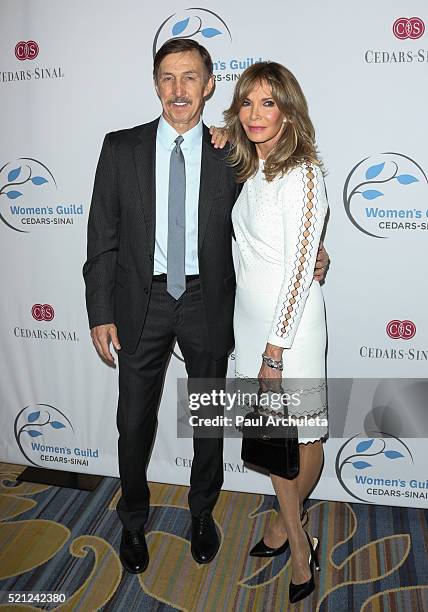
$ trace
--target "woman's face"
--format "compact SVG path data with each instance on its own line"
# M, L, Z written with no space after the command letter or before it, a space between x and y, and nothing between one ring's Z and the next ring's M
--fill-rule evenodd
M271 95L271 89L267 82L263 81L255 85L244 100L239 113L239 118L247 137L267 154L276 144L282 132L284 125L285 116L279 109Z

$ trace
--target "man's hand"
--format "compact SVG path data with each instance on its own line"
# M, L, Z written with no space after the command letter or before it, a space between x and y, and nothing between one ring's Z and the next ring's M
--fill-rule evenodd
M314 279L320 282L325 280L326 273L329 265L330 261L328 254L324 247L323 243L321 240L319 247L316 261L315 266L314 275Z
M211 126L209 130L211 135L212 135L211 142L213 144L214 148L218 148L222 149L226 145L228 138L228 134L226 129L213 126Z
M94 345L100 357L110 365L115 366L115 360L111 352L109 346L111 341L116 351L121 349L117 333L117 327L112 323L97 326L91 329L91 337Z

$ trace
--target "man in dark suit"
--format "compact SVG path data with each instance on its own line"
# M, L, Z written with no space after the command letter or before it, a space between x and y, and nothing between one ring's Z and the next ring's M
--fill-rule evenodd
M106 135L98 164L88 225L88 256L83 271L86 284L86 300L92 339L100 356L112 366L114 359L109 347L111 342L119 356L118 446L122 496L118 504L118 513L123 526L120 555L124 567L130 572L141 573L146 569L149 559L144 530L149 511L149 491L146 475L146 468L153 440L164 373L175 339L181 349L189 379L222 379L226 376L228 355L234 344L232 327L235 283L231 243L231 210L238 193L233 170L225 162L227 151L213 148L209 131L200 119L205 99L212 93L214 82L212 61L206 49L192 39L171 39L159 50L154 61L154 83L163 108L162 117L150 123ZM223 439L219 438L194 438L194 452L190 480L189 505L192 517L191 553L198 563L209 563L219 549L219 538L211 515L223 482Z

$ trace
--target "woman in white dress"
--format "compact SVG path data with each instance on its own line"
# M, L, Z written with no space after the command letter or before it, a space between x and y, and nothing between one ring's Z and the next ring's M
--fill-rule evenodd
M236 166L238 181L245 183L233 210L232 217L239 256L234 322L236 377L258 379L262 381L283 379L283 390L291 392L299 390L301 401L299 405L289 407L289 417L318 416L317 427L299 427L300 472L293 480L270 475L281 507L278 518L251 552L253 556L271 557L282 553L290 546L293 578L290 584L290 601L295 602L307 596L314 589L314 569L317 565L317 538L311 539L303 529L303 504L319 478L323 461L322 441L328 436L325 378L326 329L324 303L320 285L313 277L318 248L328 206L322 173L314 142L314 130L303 93L294 76L283 66L274 62L259 62L248 68L237 83L231 106L225 113L227 134L232 144L231 163Z

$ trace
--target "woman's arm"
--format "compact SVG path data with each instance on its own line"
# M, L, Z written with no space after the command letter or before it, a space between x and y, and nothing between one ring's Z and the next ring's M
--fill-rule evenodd
M281 200L278 204L282 206L284 235L284 275L266 348L266 354L278 360L283 350L291 347L301 318L312 282L319 244L328 206L322 173L319 167L307 162L293 169L287 178L280 192Z

